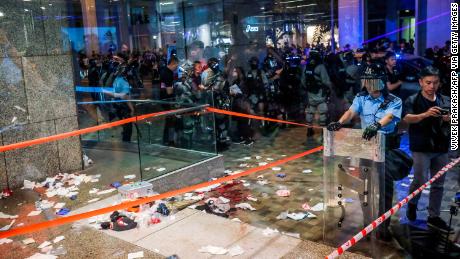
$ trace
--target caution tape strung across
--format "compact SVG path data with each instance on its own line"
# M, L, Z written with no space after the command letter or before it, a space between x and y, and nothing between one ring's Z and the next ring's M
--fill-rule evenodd
M118 126L150 118L168 114L174 112L180 112L189 110L191 108L185 108L183 109L171 110L141 115L120 120L95 126L82 129L49 136L17 143L1 146L0 147L0 153L12 150L24 148L31 146L36 145L42 144L80 135L94 132Z
M17 228L2 232L0 232L0 239L30 233L57 226L100 215L112 212L117 210L121 210L147 203L194 191L194 190L229 181L244 176L289 162L322 150L324 146L320 146L310 150L285 158L266 165L250 169L246 171L214 180L190 186L176 190L149 197L144 198L133 201L123 203L116 205L78 214L55 219L44 222Z
M398 203L393 207L371 223L365 228L358 233L326 257L326 259L330 259L335 258L342 254L351 247L375 229L386 220L387 220L399 210L403 206L434 182L443 175L450 169L458 163L460 162L460 158L457 159L446 165L434 175L431 179Z
M305 127L314 128L323 128L323 127L306 124L304 124L293 122L282 120L275 119L258 116L248 114L240 113L224 110L214 108L210 107L208 107L205 109L211 112L223 114L240 117L244 117L246 118L259 120L275 122L280 123L293 125Z
M31 140L0 146L0 153L46 143L64 139L67 138L77 136L102 130L107 129L118 126L143 120L149 118L165 115L172 113L184 112L197 107L192 107L190 108L186 108L159 112L136 116L116 121L82 129L63 133ZM305 127L317 128L321 128L321 127L287 121L268 118L252 115L234 112L223 110L207 107L206 110L211 112L247 118L261 120L293 125Z

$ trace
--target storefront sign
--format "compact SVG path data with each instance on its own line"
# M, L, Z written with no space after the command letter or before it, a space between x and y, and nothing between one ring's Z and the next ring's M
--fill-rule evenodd
M250 25L247 25L246 29L244 30L247 32L257 32L259 31L259 27L255 26L254 27Z

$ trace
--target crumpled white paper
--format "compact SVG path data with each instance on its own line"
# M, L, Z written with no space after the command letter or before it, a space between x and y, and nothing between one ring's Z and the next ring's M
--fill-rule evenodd
M239 208L245 210L249 210L253 211L257 210L248 203L240 203L234 206L237 208Z
M198 251L202 253L207 253L215 255L223 255L229 252L228 251L228 250L222 247L220 247L208 245L209 246L201 247Z

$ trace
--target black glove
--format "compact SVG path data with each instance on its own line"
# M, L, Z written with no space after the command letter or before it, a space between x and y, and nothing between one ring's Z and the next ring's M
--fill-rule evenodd
M362 136L364 139L369 140L373 137L377 135L378 130L380 130L382 126L381 125L380 123L376 122L371 125L365 128L365 129Z
M337 131L342 128L343 124L342 126L342 123L338 122L333 122L331 123L327 126L327 129L330 131Z

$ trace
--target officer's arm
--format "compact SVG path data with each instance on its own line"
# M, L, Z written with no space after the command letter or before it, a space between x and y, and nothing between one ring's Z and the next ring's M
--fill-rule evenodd
M342 124L345 124L349 122L356 114L354 110L352 109L348 109L342 116L339 120L338 122Z
M386 114L379 122L382 127L383 127L390 123L394 119L394 115L390 113L391 114Z

